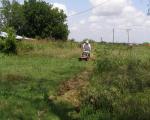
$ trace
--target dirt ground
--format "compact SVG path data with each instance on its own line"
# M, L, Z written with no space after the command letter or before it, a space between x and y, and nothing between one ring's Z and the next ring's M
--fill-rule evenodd
M79 74L75 76L71 79L62 83L63 84L60 84L59 88L58 86L57 96L53 97L55 96L50 96L49 98L50 100L54 98L56 99L54 100L67 102L71 104L75 107L79 107L80 105L80 97L81 91L85 89L89 84L89 81L88 83L91 73L91 71L84 71Z

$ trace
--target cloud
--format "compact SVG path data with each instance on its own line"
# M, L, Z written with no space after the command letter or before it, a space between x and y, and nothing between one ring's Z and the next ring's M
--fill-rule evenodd
M148 35L149 34L148 31L146 31L148 25L150 25L150 17L149 17L144 13L133 5L132 0L109 0L108 3L103 4L105 5L100 6L93 10L88 20L89 23L90 21L90 29L96 30L94 31L96 32L102 30L106 32L102 34L104 35L107 34L106 38L111 39L112 33L109 31L113 28L117 29L116 30L117 34L124 35L121 37L118 35L116 39L120 40L121 41L125 41L126 37L125 30L123 32L123 27L124 29L128 28L132 28L132 33L136 34L136 35L133 41L136 42L148 41L148 39L141 39L141 40L138 38L142 38L142 34L139 35L139 30L137 33L137 29L140 29L141 31L141 33L144 32ZM105 0L90 0L90 1L93 6L97 6ZM141 27L145 28L143 31L139 28Z
M81 20L79 23L82 25L85 24L86 21L85 20Z
M109 0L109 2L104 5L104 6L96 8L97 9L93 10L91 16L89 17L89 21L92 22L99 22L99 25L101 22L101 24L106 26L106 25L111 27L114 26L128 26L137 25L137 26L149 24L150 18L145 14L134 6L132 2L132 0ZM100 4L101 2L105 0L90 0L91 4L94 6Z
M64 13L68 14L67 7L63 4L58 3L54 3L53 5L56 9L56 7L59 8L59 9L64 11Z
M105 4L104 2L104 0L90 0L90 1L93 6L97 6L101 4L102 3L104 3L103 5L99 6L101 7L97 7L93 10L93 14L99 15L102 16L107 16L120 15L122 12L124 8L129 2L129 0L108 0L108 3L106 0Z
M93 7L97 7L89 13L88 19L84 18L84 20L83 22L83 18L78 18L76 26L77 27L78 25L79 31L77 29L73 31L71 31L71 35L75 35L70 37L74 37L83 38L89 37L99 41L102 36L104 41L112 41L112 29L115 28L115 41L118 42L127 42L127 34L126 30L127 28L131 28L130 35L131 42L136 42L140 43L145 41L149 41L150 39L150 37L148 37L150 32L150 29L148 29L148 26L150 26L150 17L149 17L141 10L135 7L132 0L107 0L109 1L102 5L99 5L105 1L106 0L89 0L89 1Z
M124 21L129 20L129 21L134 18L139 19L137 18L142 17L144 20L144 16L145 18L144 14L133 6L131 0L109 0L109 2L104 4L102 7L98 7L92 11L92 14L90 18L88 19L93 20L91 19L96 20L103 20L100 18L104 18L106 20L105 22L109 21L111 19L115 24L117 20L118 24L121 20L121 22ZM94 6L99 4L103 2L101 1L105 1L103 0L90 0L91 4Z
M95 22L99 20L100 18L100 17L95 15L91 15L89 18L90 23L91 22Z
M76 14L77 12L73 10L68 10L66 6L66 5L58 3L53 3L53 6L59 8L61 10L63 10L66 15L69 16Z
M70 30L73 31L77 31L77 27L78 26L74 25L70 27Z

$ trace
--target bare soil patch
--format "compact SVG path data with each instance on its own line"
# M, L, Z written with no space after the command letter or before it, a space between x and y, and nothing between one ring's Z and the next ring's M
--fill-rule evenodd
M71 79L62 83L58 88L57 96L53 97L55 96L50 96L49 98L50 100L54 99L58 101L67 102L73 105L73 106L78 108L80 105L80 95L83 89L84 90L89 84L89 82L88 82L91 75L91 70L88 71L86 70L75 76Z

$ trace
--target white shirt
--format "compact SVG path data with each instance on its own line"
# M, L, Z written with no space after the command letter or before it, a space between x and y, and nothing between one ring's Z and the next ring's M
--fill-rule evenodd
M82 46L84 51L91 51L91 45L88 43L89 44L85 43L84 42L83 46Z

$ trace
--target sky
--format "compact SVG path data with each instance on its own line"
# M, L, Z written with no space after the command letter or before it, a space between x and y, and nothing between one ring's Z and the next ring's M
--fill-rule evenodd
M115 42L128 42L128 38L127 29L130 29L129 36L130 34L130 42L133 43L137 43L150 42L150 16L147 16L148 2L148 0L45 0L46 2L54 5L54 6L64 10L64 11L67 15L68 16L67 21L69 28L70 31L69 38L73 38L77 40L78 41L80 41L86 38L92 39L97 41L101 41L101 40L109 42L112 42L113 38L113 29L115 30L114 34L115 38ZM81 12L86 10L90 8L94 8L82 14L77 15L75 15ZM18 2L23 3L24 0L18 0Z

